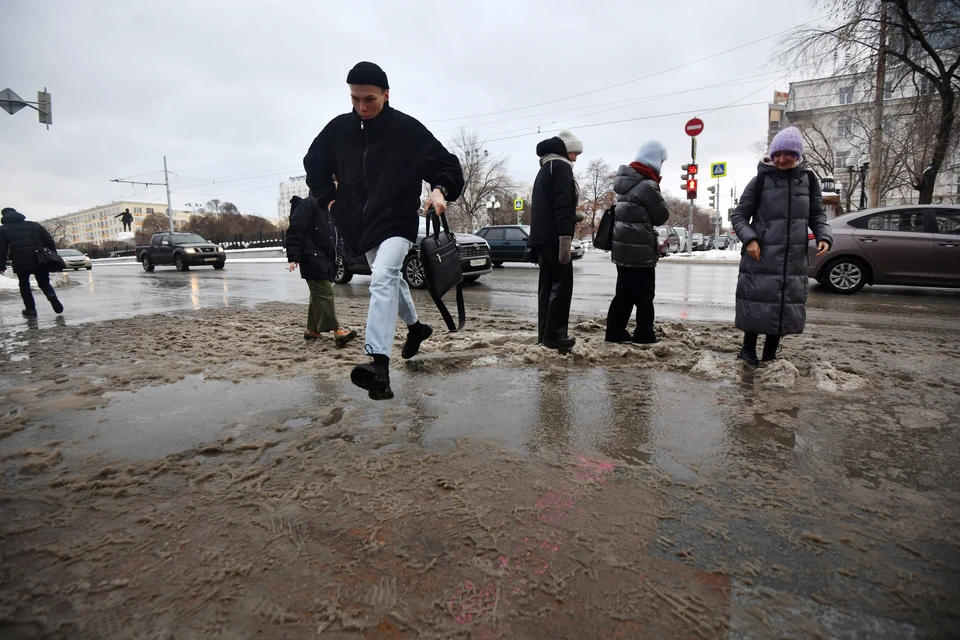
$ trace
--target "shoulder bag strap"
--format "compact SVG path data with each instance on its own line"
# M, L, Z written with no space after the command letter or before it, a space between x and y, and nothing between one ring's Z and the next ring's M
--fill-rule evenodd
M465 306L462 286L462 282L457 285L456 292L458 319L456 324L442 299L431 295L448 329L452 333L462 330L465 325Z

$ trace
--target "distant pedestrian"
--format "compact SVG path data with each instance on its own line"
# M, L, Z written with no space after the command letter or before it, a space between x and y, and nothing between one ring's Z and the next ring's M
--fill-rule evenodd
M569 314L573 290L572 241L578 217L576 212L580 191L574 176L573 165L583 150L583 143L570 130L562 130L558 135L540 142L536 148L541 167L534 183L532 198L530 244L536 247L540 269L538 292L538 343L551 349L568 350L575 345L576 340L568 335Z
M805 306L808 290L808 226L813 230L817 243L818 256L827 252L834 241L824 210L819 182L804 164L802 135L796 127L790 127L778 133L770 144L769 155L758 165L758 175L749 182L731 219L737 238L743 245L736 295L736 327L744 331L744 342L738 358L754 366L758 364L756 349L759 334L766 335L762 357L764 361L775 361L782 336L802 333L805 325Z
M342 348L357 336L357 331L341 327L336 315L333 285L337 270L336 266L338 235L329 212L317 205L313 197L303 199L295 195L291 200L290 224L286 236L286 249L290 273L299 267L301 277L306 280L310 292L307 321L304 337L307 341L322 338L324 333L332 331L336 347Z
M632 163L620 167L614 182L617 199L614 215L614 229L611 259L617 267L618 276L615 295L609 307L605 338L607 342L649 344L658 342L654 329L655 268L659 259L657 226L665 224L670 214L660 190L662 164L667 158L666 150L660 142L652 141L643 145ZM634 307L636 307L636 327L632 335L626 329Z
M392 399L389 370L398 314L408 328L401 354L407 360L419 352L422 342L432 335L432 327L420 322L406 281L402 278L401 271L405 259L417 237L422 183L427 182L431 191L422 208L444 213L447 201L457 200L465 184L460 163L419 121L390 107L387 75L378 65L360 61L347 75L353 110L337 117L327 124L311 145L304 161L310 191L318 206L329 209L349 251L355 254L365 253L372 272L369 288L370 302L365 333L366 350L373 362L355 365L351 373L351 382L368 391L370 399Z
M63 313L63 308L49 279L49 272L40 267L36 254L42 246L56 251L56 244L46 228L38 223L26 220L25 216L12 208L4 208L0 214L0 275L5 273L8 254L12 262L13 271L18 275L20 293L24 304L23 316L37 316L34 298L30 286L29 278L32 273L40 289L45 294L56 314Z
M128 207L123 213L112 216L115 218L121 218L122 225L124 231L131 231L132 229L133 216L130 212Z

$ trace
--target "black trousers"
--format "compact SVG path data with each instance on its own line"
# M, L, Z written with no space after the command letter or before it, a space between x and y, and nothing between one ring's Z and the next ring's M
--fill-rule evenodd
M130 222L124 222L122 223L123 227L123 231L131 231L132 229L132 223Z
M617 265L618 275L615 294L608 311L606 332L607 338L616 339L623 337L627 332L627 326L634 307L636 307L636 328L633 334L633 340L642 341L650 341L654 339L654 326L655 268L631 268Z
M573 270L572 261L565 265L559 262L559 243L548 245L538 245L540 270L538 296L538 343L547 340L560 340L568 337L569 316L573 290Z
M22 300L26 309L35 309L35 301L30 286L29 280L31 273L18 273L19 287ZM49 273L45 271L37 271L34 275L38 285L42 292L49 298L56 296L55 291L49 280Z
M769 360L775 358L782 337L778 335L766 335L764 345L762 359ZM744 348L755 353L759 335L751 332L745 332L743 344Z

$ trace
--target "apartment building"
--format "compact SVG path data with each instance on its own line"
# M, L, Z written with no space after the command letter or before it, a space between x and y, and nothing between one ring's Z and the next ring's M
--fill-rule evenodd
M118 201L51 218L41 222L58 241L63 238L61 244L70 245L81 243L95 243L100 244L107 241L117 241L123 230L121 219L115 216L129 209L134 218L132 228L135 233L141 231L144 218L155 212L166 214L167 208L166 203L155 203L132 201ZM187 223L191 214L187 211L174 211L174 224Z
M806 162L821 176L831 175L835 178L844 208L858 209L863 176L868 173L863 164L869 162L874 131L876 75L872 73L849 73L791 83L780 126L770 122L771 135L781 127L796 126L804 133ZM882 112L883 147L880 177L881 192L880 206L917 203L919 192L916 187L931 157L939 109L939 97L927 77L918 76L901 66L893 66L886 74ZM934 203L960 204L960 159L954 146L938 177L933 199Z

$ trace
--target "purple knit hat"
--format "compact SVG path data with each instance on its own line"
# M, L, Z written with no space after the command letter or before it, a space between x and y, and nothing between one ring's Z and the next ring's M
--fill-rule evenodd
M800 159L803 155L803 142L801 132L795 127L788 127L777 134L771 143L769 150L769 156L772 158L776 152L788 152Z

